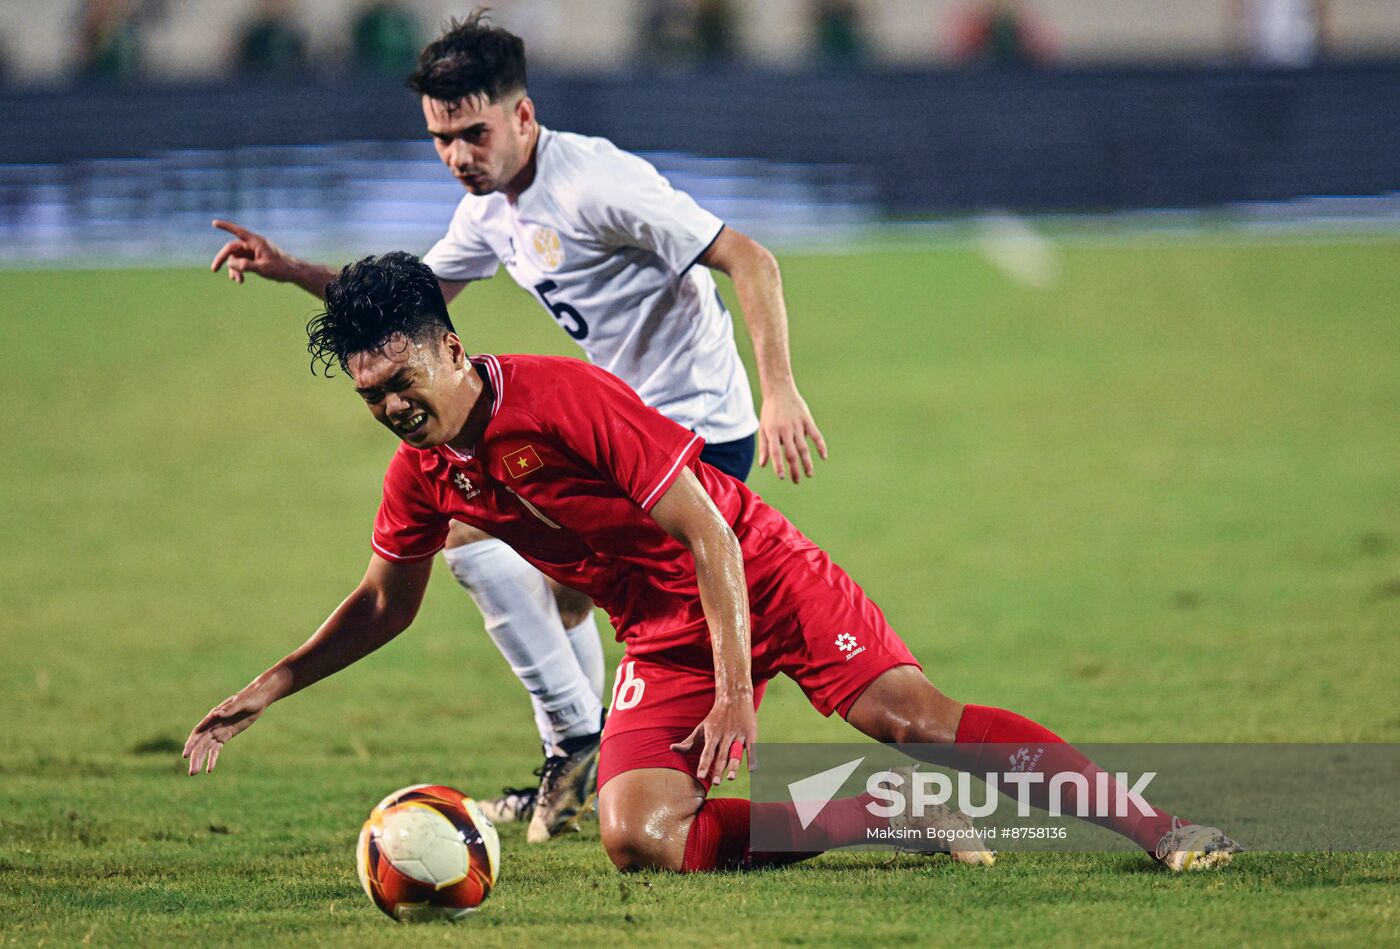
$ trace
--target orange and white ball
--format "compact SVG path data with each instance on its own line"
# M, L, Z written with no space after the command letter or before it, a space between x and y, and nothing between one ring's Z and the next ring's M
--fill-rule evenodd
M415 785L392 793L373 809L361 832L357 848L357 870L361 884L375 905L396 920L411 921L460 917L478 908L492 892L499 868L500 854L498 833L474 800L451 788L438 785Z

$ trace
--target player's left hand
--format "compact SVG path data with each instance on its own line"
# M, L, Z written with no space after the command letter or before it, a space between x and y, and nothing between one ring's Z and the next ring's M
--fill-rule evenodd
M747 748L749 771L757 767L753 755L753 746L757 736L757 725L752 693L745 698L729 699L718 697L711 711L686 739L671 746L672 751L684 753L690 751L703 737L703 744L696 777L703 783L708 779L712 785L718 785L725 776L730 780L735 780L739 766Z
M194 776L203 770L207 773L213 770L223 746L232 738L253 724L271 703L268 697L256 684L251 684L214 707L195 727L186 742L182 756L189 760L188 774Z
M824 461L828 456L827 447L806 403L794 386L784 391L765 395L761 409L757 463L760 468L768 466L770 459L775 473L780 480L790 473L793 484L799 483L803 472L809 478L814 475L813 459L808 443L809 438Z

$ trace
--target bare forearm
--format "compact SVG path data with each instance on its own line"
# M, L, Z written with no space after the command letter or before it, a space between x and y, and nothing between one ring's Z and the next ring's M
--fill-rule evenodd
M409 625L410 619L387 610L379 597L371 591L358 590L343 602L305 643L254 680L254 684L266 690L272 701L283 698L343 669L366 656L394 638Z
M781 273L775 258L756 243L752 252L745 255L731 267L730 275L735 287L743 317L750 336L762 392L765 398L774 392L794 385L790 354L787 314L782 289Z
M727 527L691 544L701 602L706 617L713 651L717 696L750 700L752 691L750 620L742 552L733 532Z
M288 280L324 302L326 294L326 286L337 277L338 273L335 269L295 258L288 261L289 268Z
M766 248L741 233L725 229L701 257L701 262L730 276L734 284L753 347L762 396L756 458L760 467L772 463L774 472L780 479L790 476L794 483L814 473L808 441L814 443L821 458L827 457L826 445L809 409L796 387L790 356L787 315L783 296L781 274L776 260Z
M781 271L775 258L764 246L732 228L725 228L700 258L700 263L729 276L739 298L740 308L752 342L761 388L766 402L771 396L795 394L788 339L788 323L782 288Z
M717 699L752 698L750 620L743 552L734 533L692 471L684 468L680 475L652 509L651 515L661 527L691 554L695 564L698 589L713 648Z

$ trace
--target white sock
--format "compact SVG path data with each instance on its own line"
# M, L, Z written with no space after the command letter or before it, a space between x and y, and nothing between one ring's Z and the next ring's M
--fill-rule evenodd
M553 748L566 739L596 733L601 716L600 687L594 688L591 670L584 672L561 622L555 600L546 578L500 540L491 539L444 550L443 555L455 579L469 592L482 614L486 630L528 692L534 705L536 724L546 749Z
M596 621L596 615L591 609L585 619L565 632L580 667L588 679L591 688L601 703L604 687L604 658L600 634Z

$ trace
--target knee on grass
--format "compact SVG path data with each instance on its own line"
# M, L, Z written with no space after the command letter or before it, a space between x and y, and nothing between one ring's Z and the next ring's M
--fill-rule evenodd
M613 818L601 822L601 838L605 851L619 871L630 872L649 870L680 871L684 856L685 827L664 826L670 822L660 821L654 826L652 820L629 821Z
M630 770L605 780L599 791L599 819L601 840L610 859L621 871L657 870L681 872L685 858L688 834L705 801L704 790L691 774L675 769L654 767Z

